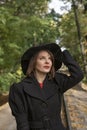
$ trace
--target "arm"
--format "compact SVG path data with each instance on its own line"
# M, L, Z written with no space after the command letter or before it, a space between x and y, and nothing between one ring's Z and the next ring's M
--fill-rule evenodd
M23 92L21 88L20 90L21 86L16 85L18 84L13 84L10 89L9 96L9 104L11 108L13 116L15 116L15 117L17 124L17 130L29 130L29 124L28 120L27 107L24 95L23 96Z
M69 89L78 83L83 79L83 74L80 67L73 58L67 50L66 50L62 52L63 54L63 63L68 67L70 74L70 76L68 76L64 74L59 74L57 73L55 77L57 82L58 82L58 83L60 87L60 89L62 93Z

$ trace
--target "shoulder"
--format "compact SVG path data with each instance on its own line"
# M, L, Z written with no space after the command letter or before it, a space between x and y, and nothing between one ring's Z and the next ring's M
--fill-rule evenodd
M19 82L14 82L10 87L10 91L15 91L22 90L23 86L23 80L26 80L24 79L23 79Z
M13 83L10 87L10 94L12 92L13 93L17 93L17 92L22 90L22 86L20 81L19 83Z
M24 87L25 83L29 83L28 84L32 82L30 78L29 77L25 77L25 78L21 80L21 81L17 83L13 83L10 87L10 90L19 91L23 90L23 85Z

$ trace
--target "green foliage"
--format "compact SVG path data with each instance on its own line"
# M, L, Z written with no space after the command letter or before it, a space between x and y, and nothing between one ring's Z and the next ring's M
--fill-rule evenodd
M62 39L61 41L61 45L63 45L67 47L71 52L75 58L82 66L82 61L80 53L80 46L78 41L77 30L75 22L73 10L72 9L68 12L70 13L65 14L62 16L58 14L53 10L48 14L47 10L48 8L48 2L51 0L12 0L8 1L8 0L2 4L0 4L0 91L4 92L10 89L9 88L9 87L13 82L18 81L22 78L23 75L21 71L20 64L21 56L24 52L27 49L32 46L37 44L54 42L58 38ZM86 25L87 21L86 18L86 14L81 15L81 10L79 10L79 17L81 24L81 30L83 37L86 32ZM67 2L69 0L63 0Z
M87 35L87 0L80 1L80 0L61 0L64 1L68 2L69 1L71 4L71 9L68 14L65 15L65 17L63 16L61 23L62 26L60 26L61 35L62 41L61 39L62 45L65 45L72 53L76 59L80 64L82 67L84 71L84 73L86 77L87 80L87 66L86 68L87 64L87 37L86 39ZM77 17L76 15L77 13ZM78 35L79 34L81 35Z
M20 81L20 77L21 79L20 75L16 74L18 73L13 73L13 74L9 72L7 73L1 74L0 77L0 93L4 93L8 91L10 86L13 82L17 82Z
M15 1L7 1L2 5L0 7L0 90L3 91L3 92L8 90L11 83L15 81L16 80L21 78L22 74L19 76L18 74L19 70L21 71L19 68L20 66L20 62L21 56L24 52L27 49L31 46L42 43L43 42L54 42L58 34L56 28L57 25L55 21L54 22L52 17L45 17L45 16L47 9L47 2L50 0L33 0L31 3L31 0L26 0L28 1L23 0L21 1L17 0L13 0Z

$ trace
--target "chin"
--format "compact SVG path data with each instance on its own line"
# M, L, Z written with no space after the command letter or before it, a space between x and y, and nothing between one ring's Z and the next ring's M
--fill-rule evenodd
M42 73L46 73L46 74L50 72L51 71L45 71Z

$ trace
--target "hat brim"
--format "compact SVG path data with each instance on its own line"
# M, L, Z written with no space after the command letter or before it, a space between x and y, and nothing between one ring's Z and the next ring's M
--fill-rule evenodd
M34 47L29 48L23 55L21 58L21 65L23 73L26 74L27 69L31 58L33 56L37 53L42 50L48 50L53 54L54 58L54 66L56 71L61 67L62 63L62 53L60 48L57 44L53 43L49 44L47 44Z

